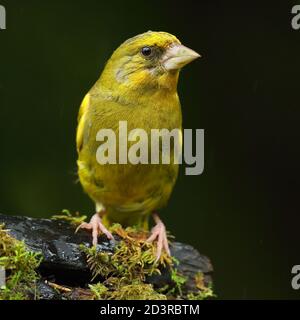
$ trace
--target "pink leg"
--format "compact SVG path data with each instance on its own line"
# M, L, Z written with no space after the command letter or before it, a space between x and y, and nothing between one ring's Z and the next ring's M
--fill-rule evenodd
M101 232L105 234L106 235L108 239L114 239L113 235L110 233L102 223L102 221L99 214L97 213L93 215L89 223L84 222L76 229L76 233L79 229L83 229L92 230L93 244L94 246L97 245L98 241L98 237L101 233Z
M147 242L152 242L157 239L157 248L156 261L158 261L161 255L162 251L164 249L169 256L171 255L167 238L166 230L165 226L159 217L156 213L153 213L153 218L156 224L154 228L151 231L151 235L147 240Z

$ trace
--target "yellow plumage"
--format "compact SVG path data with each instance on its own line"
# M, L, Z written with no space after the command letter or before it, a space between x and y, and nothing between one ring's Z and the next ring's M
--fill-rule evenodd
M165 128L171 130L175 128L181 129L182 124L180 103L177 92L177 84L180 66L180 62L172 61L165 55L169 48L180 45L179 39L165 32L148 32L130 39L123 43L113 54L107 63L100 78L85 97L79 111L77 135L78 171L80 181L84 189L96 204L104 206L106 210L105 219L106 223L117 222L123 225L138 225L146 227L149 214L165 205L169 199L177 177L178 165L173 163L169 164L112 164L100 165L96 159L96 151L100 144L96 139L97 132L101 129L112 129L116 132L118 146L118 131L119 121L127 121L128 131L137 128L143 128L150 136L150 130ZM150 57L142 55L141 51L143 47L151 48ZM178 69L171 69L173 63L179 63ZM168 59L168 65L164 60ZM132 145L128 142L128 148Z

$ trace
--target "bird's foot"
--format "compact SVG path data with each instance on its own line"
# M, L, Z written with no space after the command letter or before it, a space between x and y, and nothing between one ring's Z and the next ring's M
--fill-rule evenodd
M157 214L154 214L153 217L156 224L152 230L151 231L151 235L146 241L151 243L152 242L157 239L157 243L156 262L160 259L163 249L170 257L171 255L168 242L166 230L164 223L162 222Z
M92 232L92 238L93 238L92 242L94 246L96 246L98 242L98 236L102 233L106 235L108 239L113 240L114 238L113 236L107 229L103 224L101 218L98 213L97 213L93 215L89 223L84 222L76 229L76 233L79 229L84 229L91 230Z

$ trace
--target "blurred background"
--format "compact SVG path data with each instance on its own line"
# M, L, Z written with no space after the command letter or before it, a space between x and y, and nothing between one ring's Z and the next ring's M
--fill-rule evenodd
M300 292L291 289L291 267L300 263L299 156L300 31L291 28L291 8L298 1L270 2L246 2L235 3L228 1L144 1L50 0L41 1L1 0L0 4L7 8L7 30L0 31L0 212L4 214L49 217L66 209L90 215L94 212L94 205L83 192L76 176L76 160L75 135L78 109L85 94L96 81L112 51L128 38L148 30L171 32L187 46L202 54L203 58L192 63L182 71L178 88L183 108L184 128L205 128L205 170L201 176L185 176L183 168L169 205L161 214L169 230L181 241L192 244L202 253L210 257L214 266L215 291L220 299L236 299L299 298Z

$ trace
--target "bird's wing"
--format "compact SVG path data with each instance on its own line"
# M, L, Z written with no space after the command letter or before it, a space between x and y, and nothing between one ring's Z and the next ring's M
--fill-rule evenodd
M88 93L83 100L81 105L80 108L78 116L78 123L76 139L77 151L78 153L82 149L83 143L84 131L85 119L90 100L90 96Z

